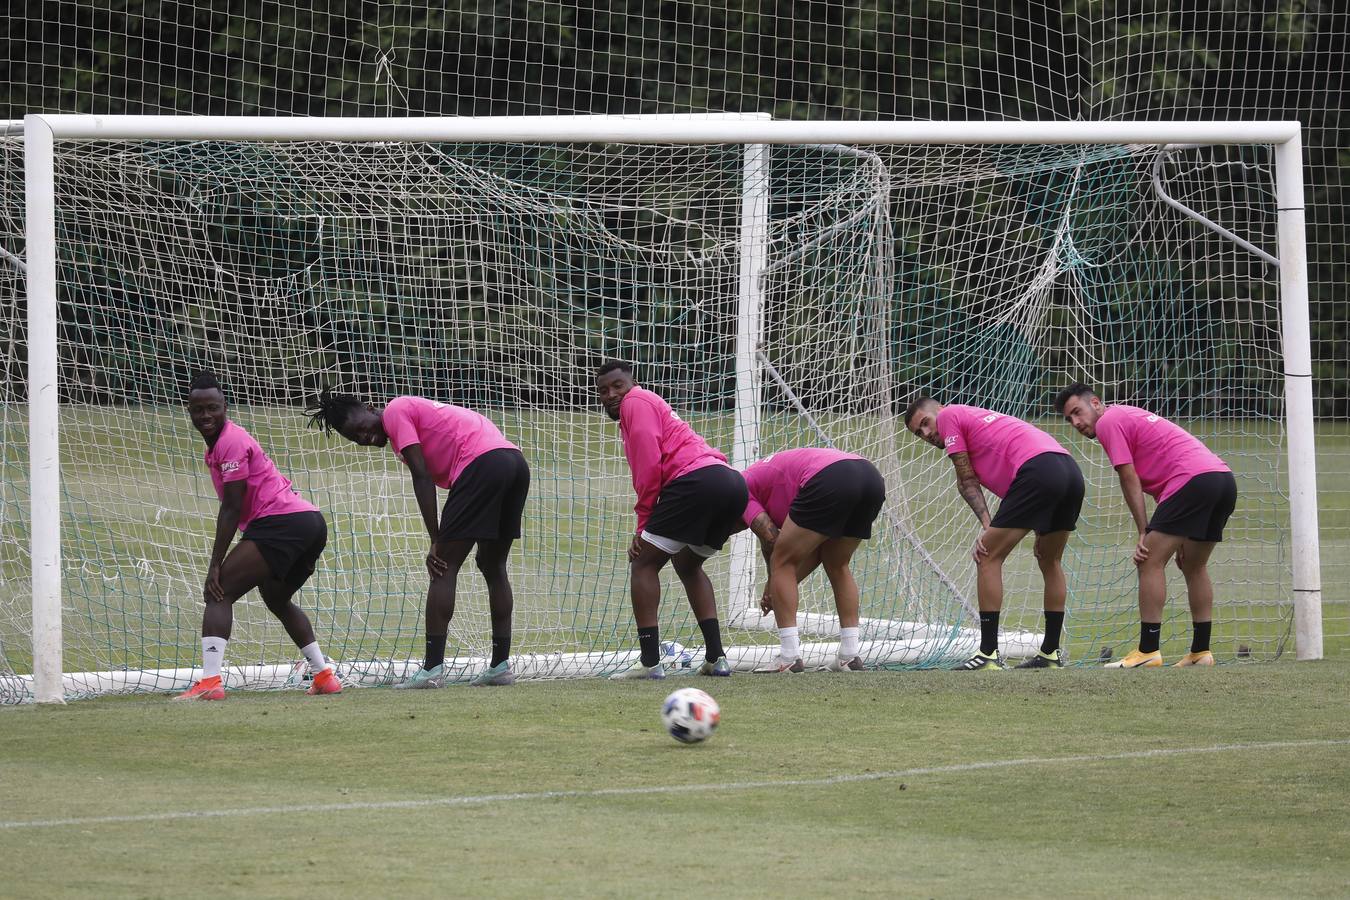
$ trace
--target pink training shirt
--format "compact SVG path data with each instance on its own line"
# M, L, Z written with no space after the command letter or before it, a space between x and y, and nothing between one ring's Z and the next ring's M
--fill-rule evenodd
M782 451L771 455L747 467L743 473L749 493L749 501L742 518L747 526L762 512L767 513L775 526L781 527L788 516L791 505L798 493L812 477L831 464L844 460L862 460L860 456L826 448L805 448Z
M673 480L698 469L712 465L727 465L725 455L708 445L705 440L677 415L659 395L639 387L633 387L621 400L619 426L637 500L634 509L637 516L637 532L643 530L662 489Z
M289 479L282 475L254 438L242 427L227 419L213 447L208 448L204 456L216 494L223 501L225 483L247 480L238 526L242 533L249 523L260 518L291 513L317 511L317 507L307 501L296 492Z
M948 456L961 452L968 453L973 469L981 484L1001 499L1005 496L1019 468L1029 459L1047 452L1068 455L1068 451L1049 434L1018 418L976 407L957 404L943 407L936 417L936 425Z
M1160 503L1172 495L1196 475L1214 472L1230 472L1230 468L1199 440L1177 425L1142 408L1121 404L1112 404L1105 409L1096 423L1096 436L1114 467L1126 464L1133 464L1144 491Z
M484 453L497 449L517 449L490 420L473 410L414 396L401 396L389 401L380 418L394 454L402 461L402 451L410 445L419 444L431 479L440 487L448 489L469 464Z

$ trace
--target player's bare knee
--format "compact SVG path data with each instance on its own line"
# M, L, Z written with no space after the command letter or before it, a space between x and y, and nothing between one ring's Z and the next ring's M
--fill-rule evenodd
M283 601L265 602L265 604L270 613L279 619L283 619L288 615L292 605L291 601L288 599Z
M485 578L489 579L506 577L507 571L506 560L498 555L479 552L474 557L475 565Z
M634 573L653 573L658 572L665 565L666 557L646 553L642 553L630 562L630 571ZM676 572L680 571L680 565L676 563Z
M681 554L673 558L672 563L678 577L682 579L695 578L703 574L702 568L704 560L700 557L695 556L691 557Z
M1005 556L991 553L981 558L977 563L977 570L982 571L1001 571L1005 560Z
M1167 566L1170 561L1171 555L1162 555L1156 553L1143 560L1135 560L1136 568L1142 572L1165 572Z
M842 562L822 561L821 565L828 579L832 584L841 581L845 580L851 576L850 568L848 562Z
M1203 561L1199 562L1183 557L1179 563L1179 567L1185 578L1189 581L1208 577L1207 568L1207 561Z

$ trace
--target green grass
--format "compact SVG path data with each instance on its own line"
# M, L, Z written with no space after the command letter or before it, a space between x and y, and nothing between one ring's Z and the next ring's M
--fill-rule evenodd
M684 748L659 731L658 701L675 683L548 682L489 692L462 688L410 693L368 688L325 699L289 694L235 694L226 703L180 706L159 698L103 699L68 706L0 708L0 893L11 896L598 896L1095 896L1144 890L1202 896L1341 897L1350 878L1350 770L1345 763L1350 740L1350 670L1330 662L1137 672L876 673L697 680L723 704L724 722L711 742ZM242 811L229 817L191 818L185 812ZM14 822L85 820L37 827L12 827ZM143 821L94 821L117 816L151 816ZM871 780L820 783L840 774ZM760 787L691 787L768 782Z

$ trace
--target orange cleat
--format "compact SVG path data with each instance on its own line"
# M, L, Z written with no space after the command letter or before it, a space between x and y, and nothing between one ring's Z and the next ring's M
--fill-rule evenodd
M307 692L311 695L334 694L342 692L342 685L333 666L327 666L314 675L311 685Z
M174 701L209 701L226 699L221 676L218 675L202 679L196 682L187 690L171 698Z
M1180 660L1172 665L1174 667L1205 666L1215 666L1215 661L1211 651L1206 650L1197 652L1189 652Z
M1164 663L1160 651L1154 651L1147 653L1134 649L1128 655L1117 661L1105 664L1102 668L1115 669L1124 669L1162 667Z

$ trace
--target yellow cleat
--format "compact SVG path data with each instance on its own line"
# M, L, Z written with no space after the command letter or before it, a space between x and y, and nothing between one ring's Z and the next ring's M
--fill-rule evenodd
M1215 666L1215 661L1211 651L1205 650L1206 651L1192 652L1188 653L1173 665L1173 667L1200 666Z
M1162 667L1164 663L1160 651L1154 651L1150 653L1144 653L1136 649L1120 660L1106 664L1103 668L1124 669Z

